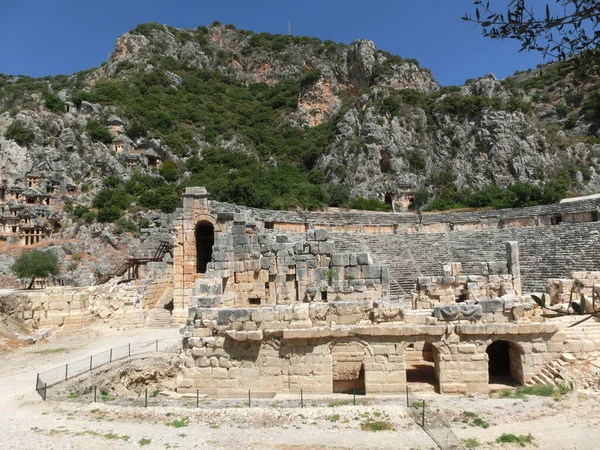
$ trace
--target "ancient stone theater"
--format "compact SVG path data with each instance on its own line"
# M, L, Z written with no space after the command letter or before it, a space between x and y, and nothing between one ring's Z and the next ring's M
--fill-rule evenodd
M283 392L310 392L403 393L408 385L428 383L441 393L487 392L494 383L524 384L541 381L564 352L600 350L598 343L584 333L574 334L569 325L580 319L576 313L594 312L600 285L600 269L598 199L584 199L552 205L519 209L442 214L277 211L259 210L211 201L204 187L186 188L182 218L177 225L174 253L174 317L181 318L184 346L177 388L221 396L241 395L250 390L256 395Z

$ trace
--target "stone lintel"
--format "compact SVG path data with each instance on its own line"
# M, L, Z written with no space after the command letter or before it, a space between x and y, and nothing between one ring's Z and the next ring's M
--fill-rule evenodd
M392 337L431 336L441 336L445 334L447 330L447 325L407 325L391 326L374 325L370 326L348 326L331 328L327 327L323 327L304 329L287 329L283 330L283 340L305 339L332 338L354 336L360 337L364 336L369 337L373 336Z

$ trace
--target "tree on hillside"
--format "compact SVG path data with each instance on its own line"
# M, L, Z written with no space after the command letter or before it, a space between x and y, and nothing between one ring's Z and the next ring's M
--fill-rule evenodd
M34 141L35 137L34 133L29 129L26 126L23 122L19 120L14 120L7 128L4 134L5 138L14 140L18 144L22 146L26 146Z
M506 12L491 6L489 1L474 0L475 9L474 16L469 14L464 16L463 20L473 22L481 28L484 36L494 39L514 39L521 43L520 51L529 50L541 52L544 56L553 59L564 60L576 54L582 54L585 64L594 64L600 54L597 47L600 42L600 30L597 29L600 24L600 3L596 0L554 0L555 6L550 2L546 3L544 10L534 9L534 0L510 0Z
M58 258L55 253L48 251L34 250L20 255L10 269L18 278L23 279L31 278L31 282L26 289L31 289L36 278L47 278L51 276L55 276L59 274L60 270Z

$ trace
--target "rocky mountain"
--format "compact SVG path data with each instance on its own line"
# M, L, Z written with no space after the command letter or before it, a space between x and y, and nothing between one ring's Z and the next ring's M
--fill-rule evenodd
M94 206L98 212L119 201L112 198L91 202L101 190L118 190L130 200L121 202L121 212L135 206L172 212L179 189L188 184L204 184L217 199L255 206L275 208L340 206L385 207L376 202L358 201L362 198L390 203L404 195L416 193L416 202L434 209L461 206L509 206L554 201L565 195L596 192L600 186L597 169L600 146L597 134L599 90L596 77L580 78L572 64L563 63L529 71L501 81L490 74L459 87L443 87L414 60L403 59L376 48L372 41L360 40L347 45L305 37L253 33L217 23L195 29L182 29L146 23L119 37L110 59L100 67L72 75L38 79L0 75L0 174L7 186L18 183L34 171L49 174L62 188L64 204ZM499 189L516 184L509 199Z

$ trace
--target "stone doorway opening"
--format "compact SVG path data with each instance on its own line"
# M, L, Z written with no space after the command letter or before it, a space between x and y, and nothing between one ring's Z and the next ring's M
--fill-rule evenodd
M340 343L332 348L332 365L333 387L333 393L345 393L350 394L354 393L362 395L366 393L365 382L364 355L364 350L362 346L356 343Z
M488 359L488 366L489 384L495 384L514 385L523 383L523 371L520 351L515 344L504 340L500 340L494 342L487 347L486 352Z
M438 383L435 367L433 347L432 343L428 342L416 342L408 344L405 350L406 362L406 380L409 385L411 390L417 391L436 390Z
M212 224L208 222L199 222L196 227L195 231L196 249L196 273L206 273L207 265L212 259L212 250L214 242L214 228Z

